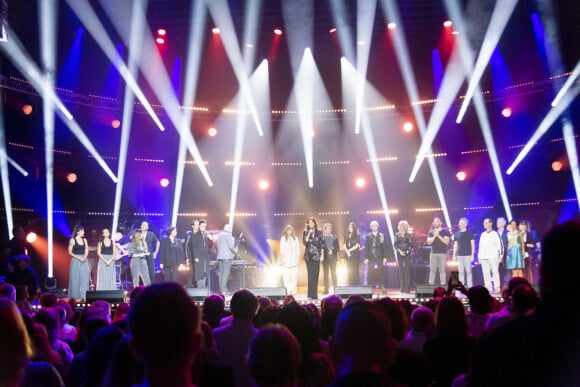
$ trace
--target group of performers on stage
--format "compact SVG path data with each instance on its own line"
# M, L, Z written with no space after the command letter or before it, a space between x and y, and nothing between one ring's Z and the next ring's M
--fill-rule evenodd
M232 235L231 225L227 224L216 236L206 232L207 222L202 219L195 219L185 240L179 239L175 227L171 227L166 230L167 237L160 240L150 231L148 222L144 221L139 229L133 231L128 244L122 244L121 235L112 236L108 229L102 229L96 249L99 258L96 290L114 290L119 286L115 262L120 256L129 260L133 286L148 285L155 281L155 259L157 258L165 280L179 281L178 271L187 270L186 287L208 288L210 265L214 247L216 251L219 273L219 292L228 293L227 283L237 248ZM348 285L358 285L377 284L383 287L388 253L386 236L379 229L379 223L375 220L370 222L370 232L365 235L363 244L356 224L351 221L341 242L333 232L332 223L325 223L320 230L315 218L309 218L302 234L303 253L307 274L307 298L318 299L318 280L321 266L323 274L324 293L329 294L331 279L333 287L337 286L336 264L342 260L346 263ZM493 221L488 218L483 222L484 230L480 235L478 247L478 260L481 265L485 287L496 294L501 287L500 266L502 262L512 276L523 276L532 282L531 256L537 245L528 221L511 221L508 225L504 218L497 218L497 229L493 229ZM473 286L472 266L475 254L475 235L467 229L468 220L462 217L458 223L458 230L453 235L436 216L426 237L426 243L430 246L429 263L429 284L434 284L438 272L441 285L446 286L446 269L448 256L451 248L461 278L468 287ZM89 270L87 260L89 250L82 225L76 225L69 243L68 250L71 257L69 296L84 300L89 284ZM283 268L282 278L288 294L296 294L299 262L302 249L294 228L287 224L280 241L279 263ZM399 272L400 294L408 294L411 289L411 270L414 241L408 222L403 220L398 223L398 228L393 240Z

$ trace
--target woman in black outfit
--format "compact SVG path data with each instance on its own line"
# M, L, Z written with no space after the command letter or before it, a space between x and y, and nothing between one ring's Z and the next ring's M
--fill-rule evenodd
M346 255L348 275L348 284L351 286L355 286L359 285L360 278L359 274L360 252L360 238L356 224L353 222L349 222L348 229L344 239L344 250Z
M408 232L409 228L408 222L402 219L398 224L398 232L396 233L394 245L397 251L397 259L399 268L400 286L400 293L410 293L410 273L411 261L412 239Z
M324 261L323 246L323 232L317 228L317 224L314 218L309 218L306 224L306 228L303 233L303 242L305 246L304 257L306 264L308 280L308 286L307 297L311 299L318 299L318 281L320 269L320 262Z

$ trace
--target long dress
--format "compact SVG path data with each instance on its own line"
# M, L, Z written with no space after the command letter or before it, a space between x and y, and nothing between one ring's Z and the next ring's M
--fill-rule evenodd
M522 249L521 238L519 233L513 233L509 232L508 235L508 245L506 259L506 269L512 270L517 269L522 269L524 264L523 263L523 254Z
M116 290L116 275L115 262L113 261L108 265L101 259L99 259L98 267L97 286L97 290ZM104 241L101 242L101 256L108 261L112 259L113 255L113 243L111 240L109 246L105 245Z

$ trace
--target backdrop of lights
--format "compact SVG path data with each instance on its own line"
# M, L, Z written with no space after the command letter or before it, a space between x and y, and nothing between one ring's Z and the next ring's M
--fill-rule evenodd
M0 157L5 218L0 231L6 239L13 224L25 224L41 217L46 229L35 231L50 250L53 237L62 243L76 222L128 232L143 218L149 218L156 233L174 224L182 235L194 217L207 217L210 229L221 229L226 222L243 232L259 257L272 257L266 239L277 240L285 223L300 230L307 216L334 223L336 232L342 235L348 222L355 221L365 234L370 220L377 219L391 239L397 220L407 219L418 232L425 232L434 216L440 216L452 225L465 215L476 232L482 218L514 215L533 219L540 230L577 213L580 182L577 159L579 116L580 3L569 1L555 6L554 18L531 0L496 2L427 1L309 2L264 1L204 2L154 0L129 2L69 0L56 7L56 15L25 2L12 2L4 42L0 42L2 109ZM546 28L552 26L546 46L553 45L560 67L551 64L538 46L538 22ZM74 46L79 44L78 63L71 68L66 66ZM465 41L478 57L465 56ZM86 29L92 39L78 39ZM504 68L492 63L501 57ZM427 160L429 168L419 168Z

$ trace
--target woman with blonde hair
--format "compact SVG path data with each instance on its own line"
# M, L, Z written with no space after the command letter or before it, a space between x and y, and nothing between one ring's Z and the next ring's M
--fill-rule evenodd
M284 233L280 241L280 262L283 267L283 276L284 284L287 290L287 293L293 295L297 294L297 285L298 265L300 253L300 245L294 229L291 225L287 225L284 230Z
M147 258L149 254L146 243L143 239L141 230L135 230L131 238L128 250L128 255L130 258L130 265L133 281L134 288L139 287L139 277L141 277L145 286L147 286L151 284L147 262Z
M397 251L397 258L400 276L400 294L408 294L410 291L410 269L411 261L412 239L408 231L410 226L406 220L401 220L398 224L398 231L395 236L395 241L394 245Z

